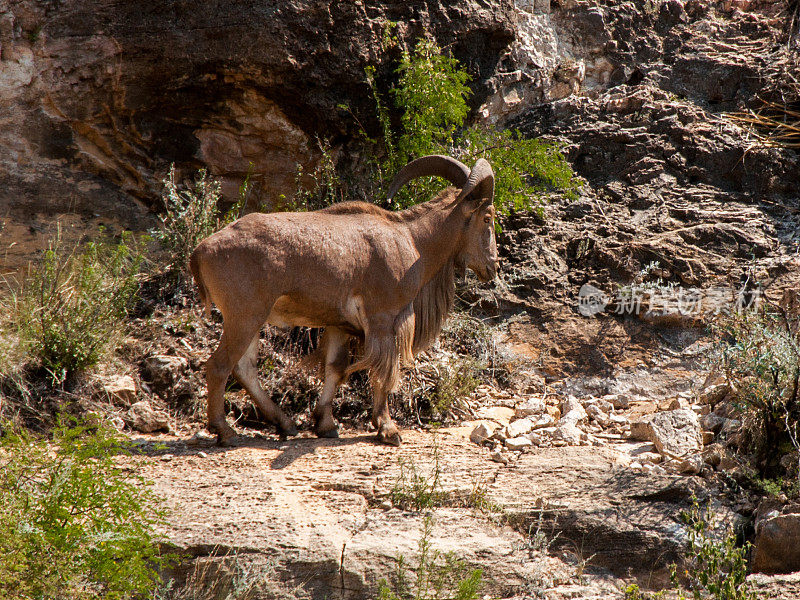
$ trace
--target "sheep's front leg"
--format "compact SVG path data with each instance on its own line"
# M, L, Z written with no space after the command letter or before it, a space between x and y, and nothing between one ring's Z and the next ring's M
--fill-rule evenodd
M338 328L330 327L325 330L322 340L322 345L324 349L324 380L323 389L313 412L313 417L315 424L314 428L318 437L338 438L338 427L334 419L332 411L332 401L335 396L338 387L344 378L345 372L349 358L347 347L348 335Z
M376 380L372 380L373 394L372 423L376 426L378 439L383 443L395 446L399 446L402 441L399 430L391 418L389 410L388 399L388 392L385 384Z

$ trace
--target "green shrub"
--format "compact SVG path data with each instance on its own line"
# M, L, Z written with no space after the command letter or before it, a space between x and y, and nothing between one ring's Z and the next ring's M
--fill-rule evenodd
M800 435L800 341L797 334L800 321L779 309L765 307L756 311L733 313L720 319L716 327L720 340L719 365L733 391L734 407L742 418L743 426L739 441L742 449L755 453L757 465L760 472L769 476L780 475L779 460L784 455L798 449Z
M2 597L62 600L98 598L119 600L138 597L152 590L158 579L156 570L166 559L160 556L156 545L155 528L163 518L142 477L119 467L114 457L122 450L121 442L113 430L97 425L62 425L55 430L51 444L4 425L5 430L0 440L0 588Z
M31 268L20 289L11 292L5 301L6 327L13 327L23 357L38 361L57 383L99 362L118 338L123 326L122 321L137 296L139 267L143 258L131 235L125 235L120 242L91 242L68 250L64 248L58 234L38 266Z
M526 139L514 130L502 131L479 127L464 128L469 109L467 102L471 90L465 85L469 78L456 59L444 55L435 43L421 39L412 52L404 51L398 70L399 83L392 91L396 107L401 111L400 128L394 131L388 110L377 91L373 68L366 69L367 80L372 88L383 133L386 157L375 165L379 185L384 188L399 169L409 161L426 154L448 154L469 162L483 156L492 163L496 176L495 206L502 215L514 211L535 210L541 214L543 193L549 191L563 191L573 198L581 185L557 145L538 140ZM393 200L395 208L403 208L428 199L442 187L443 182L437 178L423 178L410 182Z
M385 578L380 582L378 600L473 600L477 598L483 583L483 573L481 569L471 569L452 553L443 553L433 547L430 541L433 525L433 519L427 515L423 521L422 536L419 542L416 565L408 565L401 554L397 559L397 569L392 586Z
M525 138L516 130L500 130L488 128L472 127L465 131L460 140L460 146L465 154L462 158L470 164L480 157L486 158L496 169L495 191L497 209L502 215L531 209L543 216L543 194L559 190L571 199L576 199L581 183L564 157L559 145L538 140Z
M716 530L715 516L710 506L703 512L695 499L692 508L689 512L682 513L681 517L688 529L688 543L684 566L680 572L676 564L670 566L674 594L669 594L670 598L701 600L757 600L758 597L747 580L747 569L746 558L751 545L738 546L736 542L737 536L730 530L721 536ZM644 592L635 584L630 584L625 591L625 600L663 600L667 595L666 589L656 592ZM683 586L688 585L688 590Z

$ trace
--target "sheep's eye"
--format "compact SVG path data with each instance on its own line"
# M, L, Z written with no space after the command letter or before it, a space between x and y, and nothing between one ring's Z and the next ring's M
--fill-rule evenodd
M491 217L488 215L487 214L484 218L484 222L488 224L489 223L491 222Z

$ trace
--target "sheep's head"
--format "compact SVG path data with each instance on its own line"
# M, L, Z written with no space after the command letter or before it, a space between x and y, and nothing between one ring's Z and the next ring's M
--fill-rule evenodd
M460 189L456 199L458 207L465 220L463 243L455 259L456 270L462 271L466 268L471 268L482 281L489 281L497 275L498 257L495 234L494 183L494 175L490 164L484 159L479 159L471 170L459 161L451 157L436 155L430 155L415 160L407 164L396 176L387 195L390 199L407 182L414 178L426 176L437 176L445 178Z

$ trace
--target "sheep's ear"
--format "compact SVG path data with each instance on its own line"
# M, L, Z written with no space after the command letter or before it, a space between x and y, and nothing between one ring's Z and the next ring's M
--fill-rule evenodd
M469 215L475 214L482 211L487 209L493 204L493 200L490 198L478 198L480 199L468 201L467 203L466 209Z

